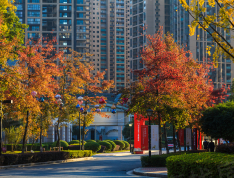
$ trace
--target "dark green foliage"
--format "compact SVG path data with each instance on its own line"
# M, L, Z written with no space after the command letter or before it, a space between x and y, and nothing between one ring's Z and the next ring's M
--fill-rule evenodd
M219 104L214 107L210 108L209 108L203 112L203 116L201 118L199 122L201 126L202 130L205 134L210 136L213 138L217 139L222 138L231 142L234 141L234 102L232 101L233 102L228 102Z
M73 140L67 143L70 145L73 144L79 144L79 140ZM84 141L84 145L86 142L87 141ZM82 145L82 141L81 139L81 143Z
M128 138L126 139L130 140L130 129L129 124L126 124L124 127L123 131L122 129L122 135L125 137L123 138ZM134 122L131 128L131 139L134 139Z
M125 145L124 149L126 149L130 147L130 145L127 141L123 141Z
M78 158L87 157L91 157L92 155L92 151L90 150L86 150L82 151L78 150L74 151L75 150L67 150L63 152L68 152L69 153L69 157L72 158Z
M234 164L233 166L234 155L230 154L220 153L212 153L206 152L208 153L202 153L186 154L174 156L171 156L166 159L166 164L168 171L168 177L178 177L182 178L195 177L205 177L210 178L231 177L233 176Z
M109 142L105 141L101 141L97 143L99 144L106 147L105 150L107 151L111 151L112 150L112 146Z
M57 152L50 152L34 153L16 154L4 154L0 156L0 166L5 165L25 164L29 163L42 162L52 161L69 159L70 158L75 158L88 157L92 156L92 151L90 150L81 151L65 150L67 151Z
M222 145L218 145L216 148L216 152L224 153L233 154L234 152L234 144L227 144L229 145L224 144Z
M135 145L134 144L134 140L131 140L131 144ZM130 145L130 140L128 142Z
M23 164L39 162L45 162L49 161L62 160L69 159L69 153L65 152L43 152L41 153L34 153L16 154L4 154L0 156L0 165L8 165Z
M61 147L66 148L70 145L65 141L61 140L60 139L60 143ZM57 143L57 141L55 141L52 145L52 147L56 147Z
M85 142L97 142L94 140L88 140Z
M116 145L113 141L109 140L104 140L106 141L112 145L112 147L111 151L113 151L116 147Z
M86 144L84 146L85 150L93 150L91 151L96 152L100 150L101 149L101 145L95 142L91 141L90 142L86 142Z
M150 162L149 156L141 156L141 161L142 167L166 167L166 158L172 156L178 155L185 154L185 152L178 152L176 153L165 154L159 155L153 155L151 156L151 160ZM188 155L188 152L187 153Z
M125 145L126 144L122 141L118 140L114 140L114 142L115 144L120 146L119 150L120 150L124 149Z
M22 151L22 144L19 144L15 146L13 144L13 150L16 151ZM40 144L38 143L34 143L32 149L32 150L36 151L40 151ZM6 144L2 145L7 148L7 151L11 151L11 144L8 144L4 145ZM29 150L30 152L32 144L26 144L28 152ZM47 145L43 143L42 146L43 148L47 148Z

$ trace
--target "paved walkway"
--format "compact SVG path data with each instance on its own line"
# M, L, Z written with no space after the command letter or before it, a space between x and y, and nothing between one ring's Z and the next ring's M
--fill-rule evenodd
M145 176L156 177L165 178L169 177L167 175L167 168L165 167L151 167L147 168L137 168L133 170L133 173L137 175Z

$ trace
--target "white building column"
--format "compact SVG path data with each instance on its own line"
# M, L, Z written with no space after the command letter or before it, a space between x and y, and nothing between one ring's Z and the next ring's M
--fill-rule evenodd
M48 142L54 142L54 133L55 135L54 130L55 132L54 128L55 130L54 125L50 125L52 126L49 126L49 128L47 132L48 136L46 140Z
M64 140L65 142L65 126L62 126L61 129L60 133L61 133L60 137L61 135L61 140Z
M123 139L122 136L122 132L123 126L118 126L118 140L122 140Z
M70 124L68 124L66 128L66 139L67 137L66 141L69 142L70 142Z

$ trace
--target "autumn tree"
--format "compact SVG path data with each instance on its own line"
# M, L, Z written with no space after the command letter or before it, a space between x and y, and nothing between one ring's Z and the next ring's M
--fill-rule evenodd
M172 123L176 129L183 128L191 123L193 124L197 122L196 117L201 109L207 105L207 101L210 99L210 95L213 89L213 85L209 79L208 73L212 64L199 64L191 58L191 53L177 45L170 34L163 36L163 30L152 36L150 35L147 36L148 44L142 52L141 56L146 68L142 70L134 71L138 76L138 80L129 91L134 91L131 95L131 101L129 113L137 113L146 116L146 109L151 108L154 112L153 118L157 119L157 123L160 127L166 122ZM161 154L161 129L159 129L159 141L160 143L159 148Z
M105 72L97 72L96 76L91 73L94 69L93 65L82 60L84 55L91 56L90 54L81 54L72 50L72 53L62 59L59 63L59 68L61 75L58 79L59 89L57 93L61 96L61 100L57 100L54 106L56 108L54 113L57 119L57 131L59 134L60 123L65 122L69 122L73 121L78 117L78 113L76 108L77 102L77 96L84 95L83 99L84 103L83 110L86 111L92 111L85 116L81 114L81 119L83 123L83 128L87 127L87 123L92 123L94 116L95 112L95 108L90 108L91 104L93 106L97 104L100 98L99 96L93 97L89 97L86 93L101 93L106 90L113 86L113 81L109 81L103 80ZM60 137L58 133L58 141L57 143L60 149ZM83 129L83 138L85 133L85 129ZM84 143L81 144L84 145Z
M234 2L231 0L210 0L206 1L202 0L192 0L188 1L184 0L179 0L181 4L184 8L190 15L192 17L192 21L190 25L190 35L194 35L197 27L205 31L207 35L211 36L216 44L216 48L213 57L216 61L222 53L227 58L231 58L234 62L234 51L233 44L229 41L232 37L230 32L234 30L234 23L233 19L234 11ZM207 47L210 48L212 47Z
M56 86L53 81L53 76L59 76L59 72L55 63L55 61L61 57L63 53L57 53L51 58L51 54L54 50L52 42L48 43L47 45L43 47L40 40L36 43L30 46L30 41L26 43L25 48L19 51L19 57L16 66L15 66L17 74L19 85L19 89L15 104L17 105L18 109L17 111L21 113L24 117L24 129L23 144L23 148L22 153L24 153L25 139L26 141L28 128L30 124L33 120L33 115L37 115L41 112L40 103L37 99L37 97L44 96L54 99L53 91ZM29 110L31 114L29 115Z

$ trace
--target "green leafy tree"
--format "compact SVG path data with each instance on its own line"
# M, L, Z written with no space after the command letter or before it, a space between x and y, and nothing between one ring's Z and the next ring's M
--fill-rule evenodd
M217 139L222 138L231 142L233 142L234 140L234 102L232 101L233 102L228 102L216 105L216 106L208 108L203 112L203 116L200 118L199 123L201 126L202 132L203 132L207 135L211 136L213 138Z

